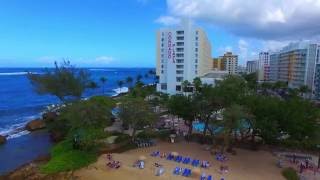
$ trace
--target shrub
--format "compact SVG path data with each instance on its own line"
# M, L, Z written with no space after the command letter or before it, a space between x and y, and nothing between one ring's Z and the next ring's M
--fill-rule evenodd
M145 130L141 132L137 135L137 138L143 139L147 139L156 138L157 137L157 133L151 130Z
M56 173L66 171L75 170L86 166L96 161L97 157L97 154L93 151L86 151L76 150L72 148L72 142L68 141L69 140L64 140L53 147L51 151L51 157L50 161L46 164L40 167L41 172L48 174Z
M292 168L286 168L282 170L282 175L288 180L299 180L299 177L296 171Z
M131 138L128 134L122 134L118 135L119 136L115 139L115 143L118 143L129 142Z
M102 139L103 139L109 136L102 128L82 128L75 130L71 131L68 137L69 141L73 142L74 138L77 137L78 139L78 144L80 149L83 150L88 151L93 150L99 145L97 140Z
M157 132L157 137L160 139L164 140L168 139L171 133L171 131L169 130L161 130Z

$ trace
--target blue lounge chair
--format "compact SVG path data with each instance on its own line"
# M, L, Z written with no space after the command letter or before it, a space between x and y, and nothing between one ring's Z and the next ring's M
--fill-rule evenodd
M188 175L186 176L191 176L191 169L188 169Z
M182 176L187 176L188 174L188 169L187 168L185 169L184 170L182 174Z
M207 180L212 180L212 176L210 174L207 178Z
M180 167L176 167L173 173L175 175L179 175L180 173Z
M206 180L206 174L204 173L203 172L200 178L200 180Z

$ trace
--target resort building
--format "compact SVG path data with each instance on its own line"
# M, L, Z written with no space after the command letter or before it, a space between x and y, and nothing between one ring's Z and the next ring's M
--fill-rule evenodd
M213 64L213 70L222 70L221 65L222 60L219 56L218 58L213 58L213 62L212 60Z
M257 61L247 61L246 68L246 72L249 73L253 73L257 71Z
M157 91L170 94L182 93L181 83L186 80L192 82L195 77L199 77L204 75L212 70L211 46L206 34L201 28L195 27L188 21L184 20L179 26L170 28L160 29L156 34L157 67L156 73L159 78L159 82L157 85Z
M238 56L233 54L231 53L233 52L226 52L223 56L219 57L221 58L221 70L229 71L227 72L230 74L237 74L238 60Z
M223 80L223 78L229 74L228 71L219 71L216 70L212 71L201 77L200 76L201 81L203 84L207 84L210 85L215 86L216 82L219 81Z
M320 57L320 44L315 44L303 42L298 43L292 43L282 49L281 51L271 54L270 59L270 76L272 81L278 81L287 82L289 88L298 88L305 85L313 92L308 94L307 97L312 98L320 99L320 69L319 65Z
M270 72L270 68L269 53L267 52L261 52L259 53L258 68L258 81L267 81L269 80Z
M233 55L232 52L226 52L224 55L217 58L213 58L213 68L214 70L223 71L227 71L229 75L230 74L237 74L238 69L238 57L237 55Z

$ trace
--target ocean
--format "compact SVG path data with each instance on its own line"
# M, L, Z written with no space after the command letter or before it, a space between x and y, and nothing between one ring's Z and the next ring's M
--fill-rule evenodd
M8 142L0 147L0 162L14 161L9 163L0 163L0 174L11 170L31 160L36 156L47 153L51 144L46 133L31 133L23 129L26 123L41 116L42 112L47 109L48 106L59 103L59 101L56 97L49 95L40 95L36 93L27 77L27 72L38 73L43 73L43 69L37 68L0 68L0 135L4 135L7 136ZM120 90L117 84L117 80L124 80L129 76L133 77L133 80L139 74L143 76L152 68L87 68L93 80L98 83L100 87L96 89L86 91L82 97L85 98L96 95L102 95L113 96L119 94ZM141 79L144 83L149 84L154 82L153 77L151 77ZM106 77L107 81L103 92L102 84L98 81L102 77ZM120 92L124 92L129 89L124 85ZM31 144L32 144L33 148L25 148Z

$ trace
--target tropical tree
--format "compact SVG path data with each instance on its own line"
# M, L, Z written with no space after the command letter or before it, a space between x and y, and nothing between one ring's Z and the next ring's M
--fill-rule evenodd
M182 89L183 93L190 92L190 88L191 84L188 80L184 80L181 84L182 85Z
M107 81L107 78L106 77L102 77L101 76L100 81L102 84L102 92L104 95L105 89L105 85Z
M136 82L140 82L142 78L142 75L140 74L139 73L136 77Z
M195 90L195 92L199 92L201 90L202 82L200 78L198 77L197 77L193 79L193 83Z
M180 117L184 119L185 123L189 128L188 133L190 135L192 134L193 126L193 122L196 118L198 111L194 105L194 100L192 96L174 95L169 98L167 106L170 113L171 113Z
M38 74L28 73L28 78L33 86L37 93L42 94L50 94L56 96L60 101L65 102L71 100L80 100L81 97L86 88L90 88L90 84L91 82L89 73L84 69L78 69L71 65L70 61L64 60L59 66L57 62L54 63L55 67L53 70L47 69L45 70L44 74Z
M137 129L141 129L145 126L147 125L151 125L155 122L156 118L156 116L151 107L148 103L141 98L134 98L131 97L123 99L119 107L119 116L123 123L128 125L132 130L132 141L136 140L135 139Z
M236 130L241 127L241 120L247 118L247 114L243 107L237 104L232 104L230 107L226 108L225 109L223 113L223 120L222 125L223 123L223 129L224 143L221 150L223 153L225 148L226 147L228 151L232 151L232 144L231 137L233 133L236 133Z
M122 88L124 83L122 80L118 80L120 81L117 81L117 84L119 88L119 92L121 93L122 92Z
M303 97L304 95L305 94L311 92L311 91L307 85L303 85L299 87L300 96Z
M130 76L129 75L126 79L126 83L128 83L130 90L132 87L133 78Z

